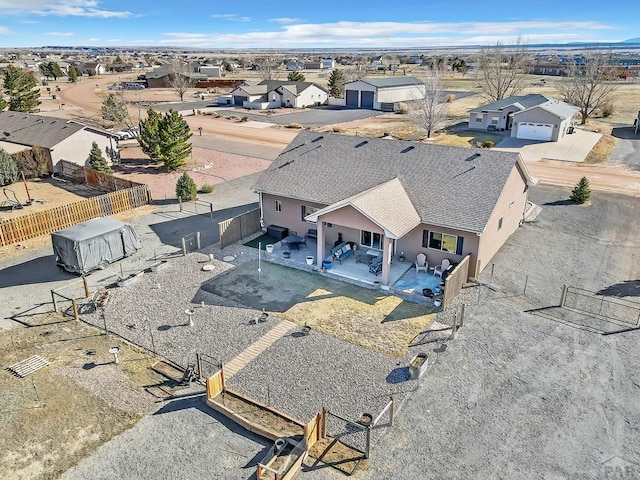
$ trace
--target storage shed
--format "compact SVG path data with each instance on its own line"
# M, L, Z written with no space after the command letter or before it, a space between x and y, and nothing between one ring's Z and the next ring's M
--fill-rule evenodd
M96 269L104 268L113 262L134 254L141 246L138 236L131 225L109 218L96 218L51 234L54 253L57 265L72 273L85 274Z
M418 100L424 98L425 94L425 86L423 82L414 77L406 76L408 77L401 77L365 78L345 84L345 101L347 107L351 107L364 108L387 111L398 111L400 102Z

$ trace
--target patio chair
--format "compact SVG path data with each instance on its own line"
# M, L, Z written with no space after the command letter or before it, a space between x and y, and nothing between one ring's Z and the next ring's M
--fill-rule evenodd
M420 272L421 270L427 272L428 272L428 264L426 255L425 255L421 253L417 255L417 259L415 263L416 273L416 274Z
M444 259L441 264L442 265L436 265L434 268L434 276L439 276L442 278L443 273L448 269L450 265L450 261L448 259Z
M377 259L373 261L369 267L369 272L372 273L376 276L382 272L382 260L381 258L377 258Z
M308 229L307 233L305 235L305 240L308 239L318 240L317 239L317 229Z

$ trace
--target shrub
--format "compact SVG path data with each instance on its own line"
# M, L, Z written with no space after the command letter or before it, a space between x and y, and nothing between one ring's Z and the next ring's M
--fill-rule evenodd
M303 127L299 124L295 123L288 123L286 126L286 128L295 129L300 129Z
M214 191L214 187L212 184L206 183L201 186L200 191L203 193L211 193Z
M448 94L446 97L446 103L450 103L454 101L455 99L455 94Z
M197 188L195 183L193 179L189 176L187 172L184 172L178 180L176 184L176 196L181 199L187 201L195 199L197 195Z
M482 143L483 148L492 148L495 146L495 142L491 141L492 140L487 140Z
M408 107L404 104L400 104L396 113L401 114L407 114L409 110L408 111Z
M49 165L51 161L50 155L47 149L37 146L35 146L30 150L23 151L13 155L15 161L19 170L23 172L26 178L37 178L46 176L49 172Z
M614 108L612 103L608 102L601 107L601 113L602 117L606 118L610 116L614 113Z
M249 118L248 116L244 116L241 118L241 122L246 122L250 119Z
M582 177L578 184L574 188L570 197L570 200L574 202L579 204L583 204L589 201L591 192L590 193L589 182L586 177Z
M0 148L0 186L9 185L13 183L18 180L19 171L17 165L15 161L7 152Z

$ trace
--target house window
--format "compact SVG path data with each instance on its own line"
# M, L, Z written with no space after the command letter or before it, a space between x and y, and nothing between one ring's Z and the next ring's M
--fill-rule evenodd
M498 222L498 230L501 230L503 223L503 218L501 217Z
M301 208L301 217L302 221L306 221L311 223L315 223L317 222L312 222L308 220L305 220L305 217L314 213L320 209L317 208L304 205Z
M491 120L491 124L495 125L498 124L499 118L500 117L493 116Z
M282 213L282 201L280 200L275 200L275 211L278 213Z
M372 248L378 249L382 249L382 235L378 233L367 231L361 230L361 240L360 242L362 246Z
M458 255L462 255L463 241L463 237L434 231L424 230L423 235L422 247L438 250Z
M479 116L476 116L475 120L477 121L475 122L481 122L483 121L483 117Z

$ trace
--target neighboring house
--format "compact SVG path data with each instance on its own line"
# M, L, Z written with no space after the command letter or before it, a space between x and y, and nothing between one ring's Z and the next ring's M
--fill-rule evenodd
M171 79L172 73L164 70L158 70L160 71L149 72L143 75L147 84L147 88L171 88ZM190 73L185 75L189 77L194 86L198 82L207 80L207 75L203 73Z
M103 75L106 71L106 67L102 63L92 62L86 62L78 65L83 74L88 76L91 75Z
M51 161L50 170L58 171L57 166L58 160L64 160L81 165L86 165L93 142L97 143L105 155L106 160L110 158L109 152L114 152L115 141L110 133L65 119L11 111L0 112L0 147L4 148L11 153L37 146L47 149L50 153Z
M424 83L415 77L407 76L401 77L364 78L353 82L345 83L345 98L346 106L387 111L394 111L398 110L400 102L410 101L424 98L425 92L425 87Z
M234 105L252 109L264 109L285 107L300 108L317 105L322 105L326 103L328 99L328 92L314 83L308 82L302 82L270 80L264 80L257 84L249 85L241 85L234 89L231 93Z
M537 61L533 66L530 73L536 75L564 76L567 76L567 67L557 62L541 61Z
M336 63L334 59L321 59L320 61L322 70L323 69L335 69L336 67Z
M530 94L521 96L512 96L471 110L469 119L468 128L473 130L510 131L510 136L515 138L548 141L557 141L572 130L569 128L572 124L574 116L579 112L578 108L564 102L539 94Z
M391 257L402 251L406 257L415 260L417 253L425 253L430 265L440 264L445 257L455 263L470 254L470 277L477 277L523 220L527 203L528 188L535 183L518 153L452 147L394 140L387 140L302 131L260 177L254 187L259 196L263 224L285 227L301 234L311 228L317 229L317 265L330 256L329 249L338 238L356 243L359 248L383 253L381 284L388 284Z

